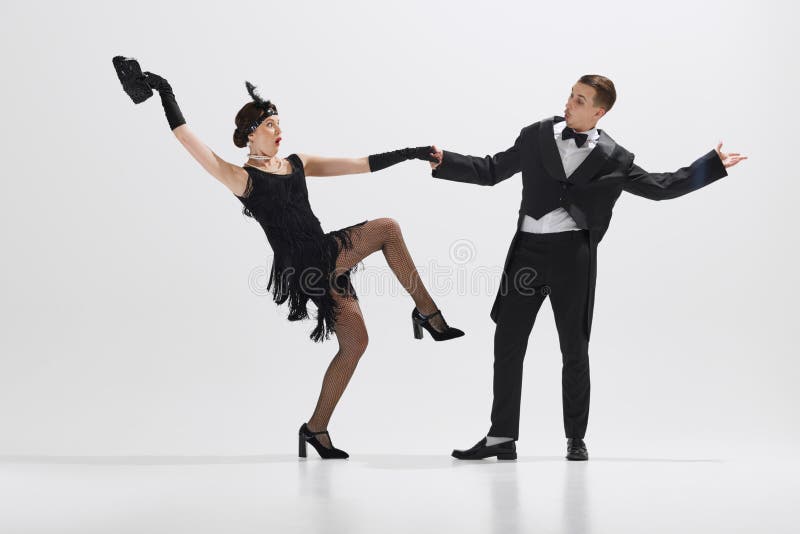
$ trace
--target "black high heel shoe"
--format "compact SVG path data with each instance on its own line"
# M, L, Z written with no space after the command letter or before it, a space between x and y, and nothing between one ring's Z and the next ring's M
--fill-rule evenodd
M412 322L415 339L423 339L422 329L425 328L433 338L437 341L447 340L463 336L464 332L459 329L451 327L447 324L442 315L440 310L426 316L421 314L416 307L412 311ZM430 325L430 318L440 315L445 328L443 331L438 331Z
M328 431L312 432L308 427L306 422L299 428L299 457L306 458L306 442L310 443L315 449L322 459L345 459L349 457L349 454L342 450L333 447L332 440L330 448L324 446L315 436L323 434L327 434L330 442L330 436Z

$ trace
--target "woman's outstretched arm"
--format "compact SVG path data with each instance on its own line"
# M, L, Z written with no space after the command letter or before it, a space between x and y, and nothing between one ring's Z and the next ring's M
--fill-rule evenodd
M357 158L332 158L303 154L297 154L303 163L306 176L334 176L374 172L409 159L419 159L429 161L436 161L433 151L433 147L429 146L408 148Z
M247 182L247 172L242 168L232 164L222 159L207 146L199 138L188 126L177 103L171 86L163 77L149 72L144 72L145 80L150 87L158 92L170 127L174 135L198 163L210 174L224 185L236 195L243 195Z
M221 158L206 145L201 140L187 125L184 124L172 130L176 137L197 162L210 174L224 185L235 195L242 196L246 187L248 178L246 170Z
M323 177L365 173L370 171L369 165L367 157L355 158L341 158L327 157L305 154L297 154L303 163L304 169L306 176L312 176Z

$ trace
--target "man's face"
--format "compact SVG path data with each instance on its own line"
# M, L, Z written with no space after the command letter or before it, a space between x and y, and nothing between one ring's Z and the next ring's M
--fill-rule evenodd
M605 109L594 106L594 99L596 92L594 88L588 85L578 82L573 86L565 107L565 117L567 125L577 131L585 131L594 127L597 122L605 113Z

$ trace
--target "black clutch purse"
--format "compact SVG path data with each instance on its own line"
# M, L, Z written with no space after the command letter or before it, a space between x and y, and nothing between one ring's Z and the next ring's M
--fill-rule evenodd
M145 80L138 62L133 58L128 58L121 56L115 56L112 61L124 91L128 94L135 104L143 102L153 95L153 91L148 85Z

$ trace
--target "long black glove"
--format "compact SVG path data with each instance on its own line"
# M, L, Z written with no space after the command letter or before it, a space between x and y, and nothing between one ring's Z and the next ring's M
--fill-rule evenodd
M433 155L433 146L422 146L424 147L406 148L379 154L375 154L368 156L369 167L371 172L374 172L409 159L417 159L429 161L438 161Z
M162 103L171 131L186 123L181 111L177 103L172 89L169 83L162 77L156 74L149 72L144 72L143 75L147 85L158 92L161 98Z

